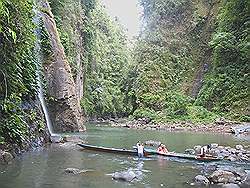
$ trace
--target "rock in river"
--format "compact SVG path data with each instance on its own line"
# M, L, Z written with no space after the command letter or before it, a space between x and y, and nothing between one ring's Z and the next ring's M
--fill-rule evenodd
M197 145L195 146L194 147L195 153L197 154L201 152L201 147L203 146Z
M54 143L60 143L64 141L62 136L58 135L51 135L50 138L51 142Z
M5 164L6 164L10 163L13 159L14 158L12 154L8 152L4 151L0 151L0 163Z
M225 166L223 167L219 167L218 171L219 170L231 172L237 177L238 176L242 178L240 179L244 179L246 177L247 173L243 168L237 167L239 168L229 166Z
M238 159L234 156L230 156L226 158L228 160L233 162L237 160Z
M238 150L243 150L244 149L242 145L237 145L234 147Z
M75 168L68 168L64 170L66 173L73 174L79 174L84 173L90 170L82 170Z
M120 180L130 182L137 177L135 172L130 169L129 170L120 172L117 172L113 173L112 178L116 180Z
M205 184L205 185L209 184L209 181L205 176L201 175L197 175L195 178L195 182L199 184Z
M250 170L247 170L246 173L246 175L243 179L243 185L246 187L250 187Z
M185 153L194 155L195 154L195 150L193 149L187 149L186 148Z
M211 146L212 149L214 149L218 148L219 145L216 143L212 143Z
M211 181L215 183L234 183L236 180L236 178L232 172L222 170L218 170L214 172L213 172L211 176L210 177Z
M229 183L231 184L226 184L222 185L222 188L240 188L237 184Z

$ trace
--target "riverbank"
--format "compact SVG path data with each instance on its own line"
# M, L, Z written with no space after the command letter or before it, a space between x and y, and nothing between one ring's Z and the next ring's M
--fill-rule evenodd
M137 129L154 130L158 130L172 132L186 131L189 132L213 132L227 134L235 133L235 130L240 127L248 127L250 124L245 122L241 122L231 121L223 119L219 119L212 123L200 123L184 122L172 123L174 122L168 123L152 123L146 118L141 118L141 119L129 121L127 120L110 120L108 121L111 127L122 127L132 129ZM249 131L245 131L244 134L249 134Z

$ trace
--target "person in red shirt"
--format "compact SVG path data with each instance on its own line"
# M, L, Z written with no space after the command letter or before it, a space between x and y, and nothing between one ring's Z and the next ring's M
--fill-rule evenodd
M160 144L157 149L157 152L163 154L169 153L168 152L168 151L165 145L161 144Z

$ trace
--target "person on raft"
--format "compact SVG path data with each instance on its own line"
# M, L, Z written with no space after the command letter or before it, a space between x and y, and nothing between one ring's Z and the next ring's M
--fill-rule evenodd
M141 158L144 156L144 147L142 143L138 142L137 145L137 149L138 157Z
M206 145L202 147L201 146L201 151L199 155L198 153L198 156L203 157L207 156L210 152L211 146L209 143L208 145Z
M161 143L158 147L157 150L158 153L164 154L168 153L168 151L165 145Z

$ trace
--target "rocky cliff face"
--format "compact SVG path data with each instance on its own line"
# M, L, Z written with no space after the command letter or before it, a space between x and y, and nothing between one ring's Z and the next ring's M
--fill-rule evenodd
M51 61L46 66L45 71L45 75L47 80L48 86L48 94L50 98L50 114L53 126L55 132L78 131L81 129L85 130L85 127L83 125L83 116L81 112L80 103L77 96L76 86L71 73L71 69L66 58L65 52L60 40L53 14L52 14L50 6L46 0L41 0L41 7L43 18L44 25L49 37L51 45L52 56Z
M191 51L193 58L195 70L192 74L191 82L187 92L191 97L196 98L202 86L204 80L204 76L210 67L212 62L212 51L209 45L215 30L216 26L216 20L218 15L220 0L208 1L203 1L197 0L193 2L193 10L196 18L191 21L196 23L189 33L189 40L191 45L192 43Z

